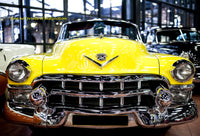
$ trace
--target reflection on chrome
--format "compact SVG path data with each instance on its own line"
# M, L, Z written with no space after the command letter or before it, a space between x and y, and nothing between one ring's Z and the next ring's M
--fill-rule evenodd
M177 124L192 120L197 117L197 111L196 106L192 98L192 93L193 85L180 85L174 86L169 84L167 80L161 76L157 75L102 75L90 76L86 75L82 76L76 75L44 75L34 80L32 87L24 87L12 86L9 87L9 101L7 104L11 111L19 113L23 116L29 117L35 121L33 121L35 126L48 127L73 126L77 127L98 128L106 128L129 127L139 126L151 128L155 128L166 127L173 124ZM101 122L95 122L92 120L100 118L109 124L106 125ZM88 123L84 122L85 116L89 122ZM122 121L121 123L117 123L113 120Z

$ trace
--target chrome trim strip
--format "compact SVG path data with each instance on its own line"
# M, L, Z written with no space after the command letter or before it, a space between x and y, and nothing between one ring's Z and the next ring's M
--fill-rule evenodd
M5 73L0 71L0 75L6 77L7 77Z
M22 115L33 119L33 116L28 115L20 112L12 108L11 107L8 101L5 103L7 103L7 107L8 107L10 111L14 112L14 113ZM17 107L20 108L24 108L22 107Z
M103 107L103 103L105 102L103 102L104 100L102 96L99 98L99 106L102 107Z
M119 92L113 92L113 94L103 94L100 92L101 93L93 92L80 92L72 90L63 90L53 89L50 93L49 95L63 95L76 97L87 98L101 98L99 97L106 98L114 98L127 97L142 95L149 95L154 96L150 89L143 89L139 92L136 90L132 90L124 91L123 93Z
M62 81L62 86L63 90L65 87L65 83L66 82Z
M82 82L79 82L79 90L82 91Z
M188 90L189 91L193 89L194 88L194 84L190 84L188 85L171 85L169 89L172 90Z
M79 97L79 105L82 105L83 104L82 97Z
M104 87L103 86L103 82L100 82L99 85L99 90L102 91L103 91Z
M76 82L80 82L85 83L83 82L92 83L98 83L100 82L105 83L103 82L111 83L122 82L120 83L127 82L131 82L136 81L134 82L145 81L152 81L154 80L163 81L167 83L167 84L169 88L170 84L169 80L162 76L158 75L153 75L149 74L143 75L130 75L126 74L122 75L71 75L58 74L56 75L44 75L37 78L33 80L32 85L40 81L61 81L65 82L67 81ZM87 77L88 76L88 78L92 78L89 80L87 80L83 77ZM80 76L82 77L77 77L76 79L76 76ZM95 80L91 79L94 78L95 78Z
M102 64L102 67L106 66L108 64L120 56L118 55L113 58Z
M94 63L98 66L102 68L102 64L101 64L87 56L83 55L83 56Z
M26 90L31 90L32 88L32 86L28 85L11 85L7 84L7 86L9 89L13 89Z
M63 94L61 97L62 101L61 99L62 102L62 105L65 105L65 98Z
M85 55L83 55L83 56L94 63L98 66L102 68L114 60L120 56L118 55L111 59L107 61L102 64L101 64L96 61Z
M124 97L121 97L120 100L120 106L124 106Z
M138 101L137 105L140 105L141 101L141 95L138 95Z
M120 82L120 89L121 91L124 90L124 82Z

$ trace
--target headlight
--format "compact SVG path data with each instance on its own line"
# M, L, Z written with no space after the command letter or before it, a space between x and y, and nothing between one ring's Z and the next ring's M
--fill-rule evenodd
M6 72L9 79L15 82L16 82L20 83L25 81L29 76L30 74L30 70L27 69L27 68L29 65L24 61L20 60L16 60L16 61L10 63L7 68Z
M192 79L195 72L195 70L192 64L193 63L188 62L190 61L182 60L180 60L176 62L172 65L176 68L171 71L171 72L174 79L180 82L185 82L191 79L191 77Z

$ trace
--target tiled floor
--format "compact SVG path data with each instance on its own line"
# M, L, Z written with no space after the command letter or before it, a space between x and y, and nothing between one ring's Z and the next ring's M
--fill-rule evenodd
M29 127L27 126L13 124L9 123L6 121L0 116L0 136L47 136L52 135L56 136L71 135L75 136L78 135L97 136L123 136L128 135L137 136L200 136L200 117L194 121L193 122L181 125L174 126L172 127L168 130L167 131L162 129L148 129L136 128L116 129L101 130L91 129L86 129L70 128L50 129L44 129L40 130L36 129L35 131L31 131ZM194 95L193 98L194 99L196 103L198 108L199 114L200 116L200 95L198 94L199 95Z

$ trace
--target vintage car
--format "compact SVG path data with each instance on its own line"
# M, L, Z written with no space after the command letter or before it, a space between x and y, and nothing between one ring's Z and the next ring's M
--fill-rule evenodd
M28 45L22 44L24 45L16 44L0 44L0 112L3 106L4 101L5 103L5 97L4 95L7 84L7 80L5 72L8 65L11 60L15 58L27 55L31 55L34 54L35 50L35 47L32 45Z
M62 126L69 127L96 128L97 129L113 128L134 127L139 126L147 128L161 128L183 123L194 120L197 116L197 110L195 102L192 100L193 78L195 71L193 64L187 59L182 57L163 54L153 54L148 52L141 39L137 26L131 23L123 21L107 20L96 19L81 22L65 23L62 28L58 40L55 44L51 53L34 55L18 58L12 61L7 68L8 84L7 100L4 110L4 117L10 121L41 127L53 128Z
M171 27L173 28L159 28L151 29L148 35L147 36L147 47L148 51L152 52L168 54L176 55L188 58L195 66L196 70L196 72L194 76L194 83L199 83L200 81L200 33L194 28L183 28L185 27L180 28L176 27Z

